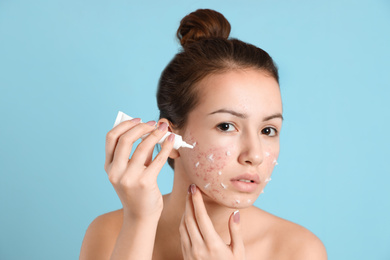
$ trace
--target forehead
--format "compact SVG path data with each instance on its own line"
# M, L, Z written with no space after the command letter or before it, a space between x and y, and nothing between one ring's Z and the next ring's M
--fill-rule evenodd
M209 75L200 81L197 85L199 97L199 102L196 110L207 113L213 110L224 108L229 108L237 110L248 115L257 114L264 115L277 112L282 113L282 104L279 86L275 79L260 70L252 69L244 70L233 70L222 73Z

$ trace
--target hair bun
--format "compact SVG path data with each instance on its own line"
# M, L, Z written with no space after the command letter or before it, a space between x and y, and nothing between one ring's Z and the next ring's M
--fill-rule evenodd
M180 25L177 31L177 36L184 49L188 45L202 38L217 37L227 39L230 33L231 28L230 24L224 16L220 13L213 10L207 9L199 9L194 12L190 13L181 20Z

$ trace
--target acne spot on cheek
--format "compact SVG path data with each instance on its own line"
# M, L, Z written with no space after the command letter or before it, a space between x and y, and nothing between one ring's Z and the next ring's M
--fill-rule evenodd
M228 160L226 153L226 147L215 147L217 148L212 148L203 152L199 153L199 159L202 163L201 171L201 175L203 175L203 180L206 182L211 182L211 186L214 188L212 192L217 192L219 197L224 195L220 192L228 188L228 186L220 181L218 177L222 175L222 170L225 166Z
M217 189L213 189L213 191L212 189L213 195L212 195L215 199L217 195L218 196L224 200L226 199L225 195L221 191Z
M204 160L205 162L205 167L204 169L206 173L217 172L218 172L225 166L226 162L226 156L222 155L225 152L218 150L222 148L213 148L208 151L205 152L201 152L198 156L200 157L199 160ZM205 158L206 160L203 159Z
M188 142L193 144L194 148L189 151L188 157L192 163L193 167L193 172L197 178L201 178L203 185L201 186L209 197L213 199L226 199L224 191L228 186L223 183L219 180L219 176L221 176L223 168L225 167L229 159L228 157L231 153L226 146L210 147L208 144L206 147L197 141L192 136L190 132L187 137Z

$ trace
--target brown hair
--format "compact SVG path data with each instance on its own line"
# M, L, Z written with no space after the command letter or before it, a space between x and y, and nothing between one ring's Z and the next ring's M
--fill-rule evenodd
M170 62L163 71L160 78L157 93L157 101L160 112L160 118L166 118L172 123L173 127L179 129L185 126L188 115L196 106L199 101L196 89L196 83L208 75L235 69L255 68L263 71L273 77L279 83L279 78L277 68L272 59L265 51L253 45L241 41L237 39L228 38L230 31L230 24L223 15L215 11L208 9L198 9L183 18L177 31L177 36L183 48ZM174 169L174 160L169 158L168 163Z

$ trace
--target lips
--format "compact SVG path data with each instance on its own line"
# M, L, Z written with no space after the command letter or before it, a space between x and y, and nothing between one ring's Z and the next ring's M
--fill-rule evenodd
M256 190L260 183L259 175L246 173L247 174L240 175L235 177L230 180L234 188L235 187L238 191L245 192L252 192Z

